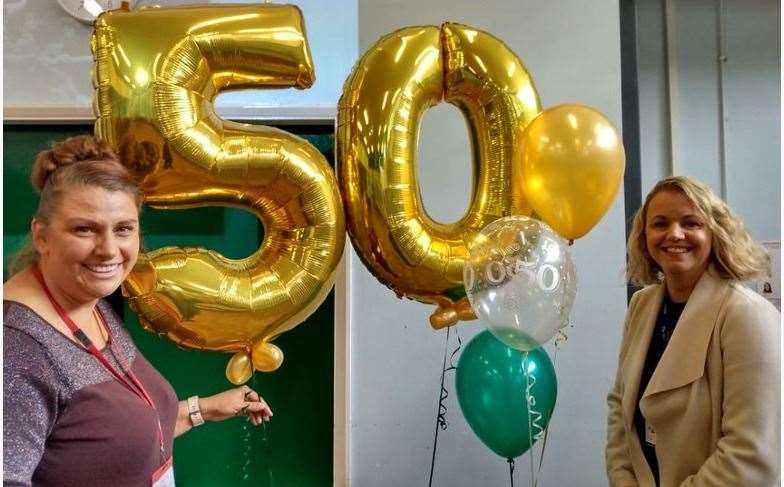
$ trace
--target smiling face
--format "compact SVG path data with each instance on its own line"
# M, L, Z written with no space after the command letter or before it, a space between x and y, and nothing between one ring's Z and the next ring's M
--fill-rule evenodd
M712 246L712 233L703 216L684 194L676 190L662 190L653 196L649 203L646 213L645 226L646 243L648 252L665 274L665 282L690 289L694 286L709 265Z
M98 186L81 186L63 195L48 224L34 219L32 227L33 240L40 256L39 265L48 285L61 303L75 305L89 303L109 295L118 288L135 264L139 250L139 230L138 211L133 195L122 191L108 191Z

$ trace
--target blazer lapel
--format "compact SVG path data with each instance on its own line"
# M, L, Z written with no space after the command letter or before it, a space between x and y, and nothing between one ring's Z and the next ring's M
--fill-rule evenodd
M624 387L621 402L623 417L629 431L634 431L633 422L637 404L641 375L654 328L665 291L665 286L659 285L657 289L653 291L651 297L642 303L631 320L640 319L645 321L639 326L634 328L634 335L628 338L629 345L623 360L622 369L624 373Z
M729 282L714 275L712 266L703 274L691 294L669 342L655 370L643 395L641 402L651 395L681 387L695 381L704 375L709 344L721 306L729 289Z

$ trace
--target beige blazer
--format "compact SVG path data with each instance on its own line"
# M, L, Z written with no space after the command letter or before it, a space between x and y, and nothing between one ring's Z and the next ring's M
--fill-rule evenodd
M642 415L655 431L661 487L686 486L746 487L778 485L780 475L780 314L768 301L739 283L719 278L710 268L696 285L640 402ZM645 458L633 423L641 373L665 289L663 285L651 285L633 295L627 314L615 383L608 396L609 413L606 458L608 477L612 486L654 487L654 478Z

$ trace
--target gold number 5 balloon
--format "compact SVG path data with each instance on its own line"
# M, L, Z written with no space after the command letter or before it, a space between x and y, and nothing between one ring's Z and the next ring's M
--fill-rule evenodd
M408 27L383 37L363 55L346 82L338 108L338 177L344 200L348 230L354 246L364 263L375 276L399 295L440 306L431 317L431 324L437 329L473 316L462 288L463 267L468 257L467 244L488 224L503 216L531 214L520 184L516 184L512 162L518 127L531 121L541 111L539 98L530 76L517 56L502 42L489 34L463 25L448 23L439 28L434 26ZM417 136L424 111L442 101L456 105L467 119L473 154L473 194L469 209L458 222L443 224L431 219L424 210L416 179Z
M344 223L339 192L332 171L320 153L306 141L278 129L228 122L217 117L212 102L220 90L256 87L309 87L315 79L301 13L295 6L224 6L142 9L134 12L112 11L98 18L93 36L96 133L114 145L139 181L150 206L172 209L219 205L241 208L255 213L264 224L265 238L260 248L247 258L233 261L207 249L167 247L143 255L123 287L131 307L139 313L144 325L181 345L194 348L235 352L227 368L227 376L234 384L246 381L255 370L274 371L284 358L280 349L269 342L305 319L321 303L331 287L344 244Z

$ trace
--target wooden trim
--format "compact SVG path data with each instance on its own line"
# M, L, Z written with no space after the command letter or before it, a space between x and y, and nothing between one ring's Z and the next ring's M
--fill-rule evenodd
M334 346L334 391L333 406L334 410L333 435L333 487L349 487L350 431L350 369L350 345L351 309L350 305L352 246L347 240L335 284Z
M317 106L315 107L222 107L218 109L218 115L224 119L242 121L249 120L267 122L273 122L277 125L333 125L336 117L336 106ZM3 124L77 124L94 123L95 117L91 107L37 106L3 106Z
M335 285L334 347L333 408L333 487L350 487L350 418L351 350L350 343L352 318L351 313L351 279L353 248L347 237ZM339 162L336 141L334 149L335 172L337 172ZM334 132L337 136L338 127L336 119L334 119Z
M95 118L90 107L25 107L3 106L3 120L4 124L85 124L93 123Z

